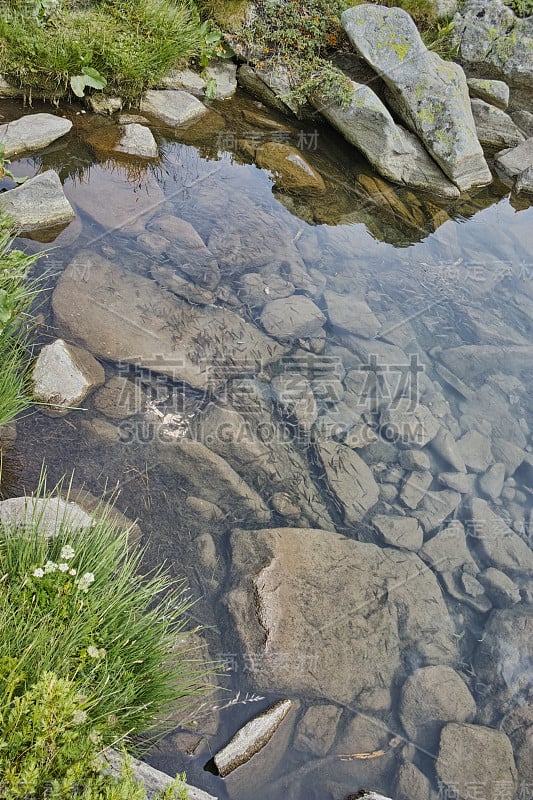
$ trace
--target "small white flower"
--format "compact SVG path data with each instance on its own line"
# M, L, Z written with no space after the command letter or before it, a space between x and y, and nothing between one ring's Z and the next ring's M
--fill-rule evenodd
M56 563L50 560L48 560L44 566L44 572L48 574L48 573L52 573L56 571L57 567Z
M75 582L80 590L87 593L89 586L94 582L95 578L93 573L87 572L82 575L82 577L77 579Z
M66 561L70 560L74 557L75 553L74 550L71 545L64 545L61 550L60 554L60 558Z
M86 722L87 718L87 714L85 711L81 710L76 710L73 715L73 723L76 725L80 725Z
M36 568L32 573L34 577L39 578L43 577L45 573L43 569L41 568Z
M74 576L76 575L76 569L72 568L69 571L69 575Z
M92 645L91 645L87 647L87 653L90 658L94 658L96 659L100 658L100 656L98 648Z
M66 572L69 570L69 566L68 563L64 562L62 563L60 563L57 565L60 572Z

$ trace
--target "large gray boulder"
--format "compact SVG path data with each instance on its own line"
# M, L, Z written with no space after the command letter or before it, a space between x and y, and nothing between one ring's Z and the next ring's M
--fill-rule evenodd
M202 117L209 110L197 98L185 91L166 89L168 90L148 90L141 101L140 108L141 112L155 117L165 124L175 128L190 124Z
M70 131L72 124L70 120L49 113L39 113L26 116L14 121L0 126L0 145L4 145L4 157L10 158L19 153L37 150L45 147Z
M442 196L452 198L457 197L459 193L457 189L430 157L416 136L401 126L396 124L388 109L369 86L352 81L354 95L348 107L344 108L340 104L331 102L325 103L316 98L311 101L327 120L352 144L363 153L370 163L382 176L396 183L433 192Z
M456 642L452 623L436 578L414 553L364 543L323 530L279 528L249 531L234 530L231 537L231 581L227 602L245 651L258 666L253 675L254 690L284 692L330 700L341 704L356 702L359 709L389 709L391 702L391 693L403 659L415 658L419 664L455 663Z
M485 76L501 78L512 86L530 88L533 83L533 16L523 19L517 18L512 10L501 0L468 0L454 19L454 38L458 46L458 58L469 68L479 70Z
M48 228L66 223L75 217L75 213L65 195L58 174L51 169L32 178L20 186L7 192L0 194L0 210L12 219L18 229L23 233Z
M464 72L459 65L444 60L426 48L412 19L403 9L364 4L345 10L342 16L342 24L356 50L376 71L388 86L395 106L409 127L416 132L430 153L448 177L463 191L490 183L492 179L476 134Z
M159 287L157 283L123 268L89 251L81 251L61 275L53 295L52 302L57 325L72 339L84 345L90 352L105 359L136 364L185 382L199 390L250 370L252 364L257 371L286 352L284 347L233 312L220 308L193 306Z

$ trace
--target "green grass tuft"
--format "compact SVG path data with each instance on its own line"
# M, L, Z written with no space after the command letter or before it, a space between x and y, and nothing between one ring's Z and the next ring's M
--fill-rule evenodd
M33 89L54 95L67 89L70 78L80 74L85 66L94 69L107 80L107 93L119 93L126 101L139 97L146 88L155 84L177 64L199 54L202 42L200 17L192 0L95 0L83 3L72 0L59 0L58 4L41 13L28 13L28 1L12 0L0 19L0 72L29 91ZM38 7L40 0L32 0Z

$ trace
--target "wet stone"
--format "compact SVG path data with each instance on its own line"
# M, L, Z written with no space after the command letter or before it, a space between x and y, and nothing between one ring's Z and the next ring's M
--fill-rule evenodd
M372 338L380 331L381 324L365 301L352 295L343 295L330 291L325 291L324 296L330 323L335 327L339 327L361 337Z
M498 608L506 608L520 602L520 593L516 584L504 573L494 568L489 568L478 576L493 604Z
M32 373L33 393L36 400L47 405L42 408L43 412L56 416L62 416L74 410L92 390L103 383L105 378L104 370L100 363L87 351L69 344L60 339L43 347L38 356Z
M447 472L443 473L439 473L437 477L438 482L450 489L451 489L462 494L471 495L474 493L475 485L475 476L471 474L467 474L455 472Z
M231 579L227 603L245 652L260 658L261 668L253 676L255 690L301 693L334 703L352 703L356 697L359 708L387 710L391 704L391 689L403 655L415 654L426 663L454 663L457 653L452 624L436 578L414 553L362 543L333 532L285 527L250 531L234 530L231 536ZM394 585L392 605L386 598Z
M259 167L269 170L274 174L275 183L282 191L321 194L327 189L322 178L308 163L296 148L285 144L273 142L268 142L259 147L256 151L256 160Z
M275 274L264 274L250 272L243 275L239 281L238 296L243 303L255 308L264 306L268 301L288 297L294 294L295 288L291 282L284 279Z
M409 398L400 398L397 403L392 404L380 413L380 425L384 428L387 439L397 441L406 445L416 446L422 448L435 438L440 428L439 423L427 407L415 403Z
M458 472L462 473L466 473L466 467L463 459L457 447L454 437L443 427L441 427L431 442L431 447L438 455Z
M207 113L207 108L195 97L187 92L174 90L150 90L145 93L140 105L140 109L143 114L148 114L173 127L177 127L192 123Z
M491 466L484 475L480 476L479 481L480 488L484 495L493 500L497 500L500 496L502 492L505 476L505 465L502 463L496 463Z
M425 542L419 554L423 559L428 561L438 572L453 572L467 565L472 573L477 573L479 569L468 548L464 527L458 520L454 520L447 527Z
M412 471L406 478L402 486L400 493L400 497L403 503L410 509L416 509L425 495L429 487L433 480L432 474L428 471Z
M302 431L309 432L317 418L317 404L310 383L303 375L296 373L284 373L273 378L271 384L274 398L286 412L294 418Z
M441 730L446 722L468 722L474 719L476 712L476 703L465 682L451 667L438 665L426 667L415 671L402 686L400 702L400 718L405 731L411 741L415 742L432 752L436 748Z
M468 468L478 472L485 472L493 461L491 449L491 442L486 436L477 431L470 431L463 436L457 443L459 452Z
M282 341L294 339L301 337L311 337L320 332L326 320L323 314L313 301L306 297L300 295L287 298L283 298L271 301L264 306L260 319L261 323L267 333Z
M450 723L444 727L441 737L436 769L439 779L449 787L455 787L459 799L466 800L469 795L469 787L476 784L483 797L496 800L497 794L495 788L499 785L509 786L512 794L516 783L516 769L510 740L503 732L477 725Z
M426 534L428 534L440 525L454 512L461 502L462 498L460 494L451 490L444 490L440 491L427 491L424 496L418 509L413 514L418 518Z
M407 470L424 471L430 471L430 460L428 455L426 452L417 450L401 450L399 456L400 463L403 468Z
M52 114L42 113L28 115L19 119L0 126L0 145L3 145L3 158L11 158L17 154L41 149L68 133L72 127L72 121Z
M168 240L166 251L171 258L174 265L192 280L202 286L212 290L216 288L220 279L219 267L216 260L192 225L179 217L167 215L155 218L151 223L150 229Z
M435 800L436 796L432 789L429 779L412 763L408 761L399 766L396 776L396 785L395 800Z
M416 551L422 546L423 540L423 533L418 520L408 517L381 515L377 515L372 517L372 524L380 533L385 543L392 546L406 549Z
M106 382L105 386L96 392L93 399L94 408L109 418L124 419L143 411L146 406L146 397L138 382L133 382L123 377L115 376Z
M170 291L176 295L185 299L190 303L195 304L209 305L215 302L215 296L212 291L191 281L186 279L173 269L164 265L157 264L153 264L150 271L151 275L154 279L161 287Z
M350 448L332 441L325 441L318 444L317 448L326 474L326 479L331 492L341 504L345 521L348 525L359 520L376 504L379 498L379 489L370 469L362 459Z
M158 157L158 149L157 144L150 129L146 126L136 123L131 123L123 126L121 137L113 149L118 152L133 156L152 159Z
M52 170L48 170L35 176L16 188L0 194L0 211L9 216L20 232L29 232L64 224L75 218L75 212L66 197L58 174Z
M298 724L294 741L294 747L302 752L310 753L316 756L323 756L327 754L334 742L342 710L338 706L324 704L309 707Z
M487 502L475 497L471 502L471 516L470 529L484 558L492 566L512 573L533 571L533 552L528 546L517 534L512 531L501 517L491 510Z

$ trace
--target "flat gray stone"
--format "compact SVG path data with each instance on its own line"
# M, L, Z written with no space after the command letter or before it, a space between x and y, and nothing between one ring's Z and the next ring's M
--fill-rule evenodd
M391 403L380 413L380 425L384 428L388 441L397 441L406 445L414 445L422 448L434 439L441 428L440 423L426 406L417 403L413 398L401 398Z
M364 338L372 338L376 336L381 328L381 324L365 301L352 295L344 295L328 290L324 292L328 316L332 325Z
M313 104L331 124L335 128L366 157L372 166L384 177L396 183L429 191L444 197L453 198L458 196L457 187L451 182L428 154L416 136L396 123L388 109L369 86L352 81L354 94L349 106L345 108L331 101L323 102L317 98L313 98Z
M58 174L51 169L35 176L16 188L0 194L0 209L13 220L17 228L24 233L56 226L66 223L75 217L75 213L64 193Z
M181 70L173 70L161 80L161 88L173 90L183 90L197 97L203 97L206 87L206 80L198 73L191 69L185 69Z
M516 584L504 573L497 569L490 567L480 574L479 579L484 587L487 594L496 608L505 608L510 607L520 602L521 597L520 592Z
M468 533L474 537L485 559L492 565L499 569L513 573L522 572L529 573L533 572L533 552L521 538L511 530L504 520L493 511L485 500L474 498L471 503L471 520L468 526Z
M400 464L403 468L407 470L428 471L430 468L430 460L428 455L426 452L418 450L401 450L399 458Z
M9 123L0 125L0 144L4 145L4 158L11 158L18 154L41 149L68 133L72 127L72 122L62 117L47 113L31 114Z
M148 90L141 101L140 108L141 113L150 115L160 120L171 127L178 127L187 125L199 119L209 111L197 98L187 92L167 89L169 90Z
M61 338L42 348L37 358L32 372L33 394L36 400L49 405L41 410L54 416L62 416L75 409L94 388L104 383L105 377L104 369L98 361L87 351L69 344Z
M169 443L159 443L158 455L162 463L187 480L193 487L196 495L222 509L230 520L258 524L267 522L271 516L271 512L256 491L246 483L224 459L199 442L186 439L179 439Z
M533 195L533 166L531 166L518 175L515 182L514 188L517 194L522 194L530 196Z
M455 520L425 543L419 552L420 557L427 562L439 573L453 573L466 567L474 574L480 570L468 549L464 527L458 520Z
M237 65L230 59L213 59L205 69L204 73L207 79L213 79L216 81L214 99L219 100L227 99L233 96L237 88L237 77L236 79Z
M505 111L478 98L474 98L470 101L479 142L484 146L491 148L505 148L514 147L524 141L526 137Z
M493 461L490 439L479 432L474 430L468 432L458 440L457 445L459 452L468 468L478 472L485 472Z
M158 154L158 149L157 144L150 129L146 126L136 123L131 123L124 126L121 138L113 149L118 152L124 153L130 155L145 158L157 158Z
M294 740L294 745L297 750L315 755L322 756L326 755L332 746L336 736L338 724L343 710L337 706L328 704L320 705L313 705L308 708L298 724Z
M415 671L404 683L401 690L400 705L400 718L405 731L411 741L420 745L431 752L436 748L441 730L446 722L469 722L474 719L476 712L476 703L465 682L451 667L438 665L426 667Z
M508 107L510 93L509 86L503 81L491 79L468 78L467 83L471 97L478 98L500 109L504 110Z
M418 520L408 517L389 515L374 515L372 519L373 526L378 530L386 544L392 546L409 550L416 551L422 546L423 540L423 532Z
M501 785L508 786L513 797L517 776L511 742L503 732L477 725L450 723L444 727L441 736L438 757L436 763L437 777L450 788L454 787L460 800L467 800L471 786L475 785L483 798L494 798L494 786Z
M410 473L406 478L402 485L400 493L400 498L404 504L411 509L416 509L426 494L429 487L433 480L432 474L428 471L421 471L417 470Z
M496 165L504 174L510 178L515 178L533 166L533 137L527 139L512 149L508 149L496 155L495 160Z
M431 447L438 455L458 472L466 473L466 467L463 459L458 449L454 438L448 430L441 426L436 435L431 442Z
M173 782L174 778L142 761L136 759L132 759L132 768L134 776L137 780L141 781L146 791L147 800L154 800ZM110 771L119 776L123 757L118 752L108 747L103 753L101 758L104 764L109 766ZM186 784L187 794L188 800L217 800L216 797L196 787Z
M326 317L313 301L303 295L293 295L292 297L284 298L271 301L265 305L261 314L260 321L266 332L270 335L283 341L306 337L313 337L320 333L326 321Z
M422 500L414 515L420 522L426 534L428 534L443 523L456 509L461 502L462 498L460 493L450 490L443 490L441 491L427 491Z
M384 80L402 117L413 131L417 133L428 150L447 176L463 191L490 183L492 179L476 134L464 72L459 65L442 59L424 45L413 19L404 9L365 4L350 8L343 12L341 19L342 25L356 50Z
M505 477L505 464L500 462L492 465L479 479L479 486L484 495L493 500L497 500L500 496L503 488Z
M330 490L342 506L345 522L350 524L359 520L376 504L379 498L379 489L371 471L367 465L351 448L333 441L325 441L318 444L317 448L326 474L326 478Z

